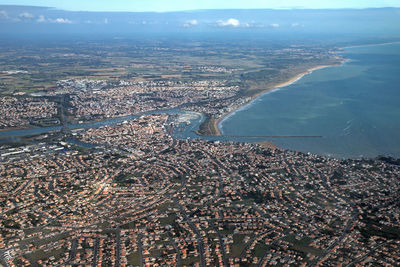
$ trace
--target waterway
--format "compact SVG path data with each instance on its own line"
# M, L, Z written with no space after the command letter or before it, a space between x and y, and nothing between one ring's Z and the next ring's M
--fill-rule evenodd
M350 60L341 66L322 69L305 76L294 84L265 94L243 107L221 122L219 126L223 134L228 135L275 136L321 136L321 138L270 138L269 140L281 147L298 151L315 153L331 157L346 158L373 157L383 154L400 158L400 44L386 44L382 45L353 47L344 49L343 56Z
M182 111L178 109L170 109L168 110L163 110L147 112L133 115L118 117L89 123L67 124L64 126L69 130L95 128L105 126L114 125L140 117L142 115L161 114L179 115L178 122L180 126L175 129L173 133L174 137L179 139L196 138L200 138L195 132L204 121L205 120L205 116L199 113ZM12 142L19 141L21 137L43 134L60 131L64 128L61 126L53 126L51 127L45 127L25 129L16 130L0 131L0 137L4 142L4 140ZM76 140L69 140L72 142L78 144Z
M205 118L201 114L174 109L143 113L143 115L164 113L180 115L183 119L178 127L174 127L173 136L178 139L191 139L200 138L208 140L250 142L270 141L281 147L293 150L318 154L330 157L345 158L375 157L379 155L400 156L400 44L381 45L345 48L342 53L349 61L341 66L327 68L315 71L289 86L266 93L239 109L221 122L219 126L224 136L216 137L202 137L195 133ZM1 131L0 136L3 140L18 141L20 137L60 131L62 126L19 130ZM89 123L65 125L69 129L90 128L116 124L137 118L140 114ZM277 138L264 136L282 136Z

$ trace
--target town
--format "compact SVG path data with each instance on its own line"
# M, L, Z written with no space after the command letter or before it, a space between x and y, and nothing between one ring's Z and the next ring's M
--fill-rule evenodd
M74 54L60 54L57 49L51 46L41 50L39 56L42 63L39 67L34 59L26 59L38 47L24 46L18 50L6 45L5 60L0 68L0 108L7 111L0 116L0 129L14 129L61 125L90 122L158 110L178 109L203 113L207 119L199 131L204 135L214 135L217 131L213 125L214 121L245 104L262 92L268 91L298 75L320 65L339 65L344 60L335 47L311 44L296 45L288 44L281 44L275 48L268 47L258 44L254 47L236 49L227 43L218 44L205 42L197 43L163 43L156 47L149 43L132 46L123 42L115 44L122 49L110 50L108 46L100 43L73 45ZM70 62L79 61L81 66L79 72ZM196 54L186 47L188 45L198 46ZM108 57L104 58L95 53L96 50L107 53ZM23 70L16 70L16 66L21 66ZM69 52L70 47L61 47Z
M31 97L26 98L6 97L0 97L0 109L2 111L0 115L0 129L19 128L25 128L42 122L55 124L59 123L57 116L57 107L56 103L48 101L47 99L35 99Z
M71 143L59 142L52 145L39 144L19 149L2 147L0 171L2 185L0 195L1 236L0 241L1 261L4 266L213 266L330 266L396 265L400 262L399 188L400 166L397 162L383 159L369 160L341 160L279 149L269 149L257 144L195 140L176 140L167 132L170 122L168 114L143 115L116 125L77 130L72 133L77 141L93 145L93 148L79 149Z
M0 74L0 205L0 266L313 266L398 266L400 262L400 161L389 157L378 157L374 159L338 159L286 150L269 144L208 140L200 135L217 135L216 122L228 113L249 102L257 96L317 67L342 64L343 59L335 47L323 43L295 44L280 43L269 46L263 42L237 47L228 42L183 42L172 40L156 42L121 40L116 39L111 42L94 41L86 43L79 40L57 45L28 43L17 48L4 42ZM194 138L176 138L176 129L189 127L194 117L205 117Z

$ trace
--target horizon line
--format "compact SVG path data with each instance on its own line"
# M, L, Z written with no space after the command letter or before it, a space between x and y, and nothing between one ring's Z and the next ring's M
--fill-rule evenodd
M326 11L345 10L371 10L376 9L374 10L381 9L400 9L400 7L394 7L390 6L386 7L375 7L353 8L306 8L302 7L280 8L221 8L199 9L179 10L161 11L147 10L137 11L115 10L78 10L62 9L55 7L46 6L24 5L20 5L0 4L0 7L16 7L39 8L44 8L57 10L69 12L81 12L104 13L169 13L188 12L211 11L237 11L241 10L252 11L260 11L264 10L273 11L271 10L280 11L292 11L315 10L313 11L322 10Z

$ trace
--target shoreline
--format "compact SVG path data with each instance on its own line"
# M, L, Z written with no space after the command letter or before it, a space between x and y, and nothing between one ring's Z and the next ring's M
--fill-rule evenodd
M214 120L212 124L208 126L213 129L211 130L216 133L215 136L222 136L222 132L219 127L220 123L225 119L232 115L233 114L241 108L246 106L259 97L263 95L274 91L291 85L295 83L301 79L305 76L310 74L317 70L318 70L330 67L339 66L348 61L346 60L345 60L340 64L324 65L320 65L307 69L307 71L298 74L288 80L284 82L279 83L275 85L270 88L266 89L254 94L254 95L250 96L250 100L244 104L233 108L233 110L229 112Z

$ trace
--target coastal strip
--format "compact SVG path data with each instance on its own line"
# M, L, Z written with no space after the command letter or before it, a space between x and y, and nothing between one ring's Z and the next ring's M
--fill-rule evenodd
M250 96L250 100L243 105L238 106L234 107L231 111L225 114L218 118L213 119L208 121L208 125L207 126L210 130L216 136L222 136L222 133L219 126L220 126L221 122L233 114L239 109L249 104L256 99L261 96L265 94L279 89L285 87L289 86L295 83L301 79L305 76L310 74L317 70L318 70L330 67L339 66L339 64L334 64L330 65L319 65L308 69L304 72L298 74L288 80L284 82L279 83L256 93ZM343 64L345 62L345 61L341 63Z

